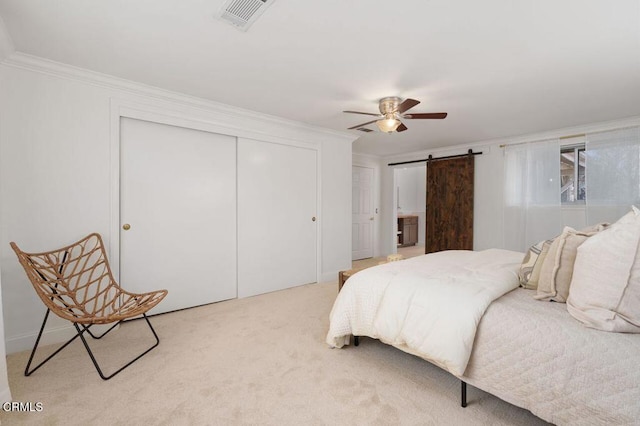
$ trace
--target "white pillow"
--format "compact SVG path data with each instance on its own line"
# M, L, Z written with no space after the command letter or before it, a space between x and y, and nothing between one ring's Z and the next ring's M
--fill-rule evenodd
M590 327L606 331L640 333L640 211L633 206L633 210L606 229L591 237L578 248L567 304L568 311L575 318Z

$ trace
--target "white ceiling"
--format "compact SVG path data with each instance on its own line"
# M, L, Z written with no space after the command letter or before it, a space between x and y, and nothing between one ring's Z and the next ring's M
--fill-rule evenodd
M246 34L214 18L224 0L0 0L0 13L18 51L235 106L337 130L367 121L367 117L341 113L345 109L376 112L378 98L394 95L423 101L410 112L449 112L445 120L407 120L408 131L398 134L352 132L361 136L354 144L354 151L387 155L525 134L640 115L640 0L412 0L393 1L363 0L275 1Z

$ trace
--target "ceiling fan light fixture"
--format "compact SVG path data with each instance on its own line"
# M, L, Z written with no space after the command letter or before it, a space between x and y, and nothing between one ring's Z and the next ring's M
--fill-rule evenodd
M401 122L400 120L396 118L394 114L388 114L382 119L376 121L378 128L383 132L391 133L395 131L400 126Z
M376 123L380 131L388 133L397 132L404 132L409 128L400 120L423 119L443 119L447 117L447 112L433 113L412 113L406 114L406 112L420 103L420 101L414 99L408 98L404 100L398 97L387 97L379 100L379 114L368 112L345 110L344 113L361 114L375 117L377 118L348 128L350 130L358 129L359 130L366 126Z

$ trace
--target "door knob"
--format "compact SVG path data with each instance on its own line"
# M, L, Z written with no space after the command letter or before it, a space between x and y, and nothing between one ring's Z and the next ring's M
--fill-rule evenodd
M315 222L316 221L316 217L314 215L311 220Z
M370 217L370 219L368 220L373 221L374 219L374 217Z
M127 223L125 224L121 227L125 230L129 230L131 228L130 224Z

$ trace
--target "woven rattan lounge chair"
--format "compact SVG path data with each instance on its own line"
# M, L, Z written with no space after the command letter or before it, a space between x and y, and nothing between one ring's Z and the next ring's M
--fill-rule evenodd
M161 290L139 294L130 293L122 289L114 279L109 265L101 236L94 233L75 243L57 250L40 253L26 253L20 250L14 242L10 243L36 292L47 308L45 316L25 370L25 376L29 376L77 338L80 337L101 379L108 380L136 361L159 344L159 339L146 314L167 295L167 290ZM88 333L93 339L100 339L112 330L123 321L142 315L155 337L155 344L109 376L104 375L93 354L83 334ZM78 333L34 368L29 370L50 312L73 323ZM114 324L106 331L97 337L89 330L95 324Z

